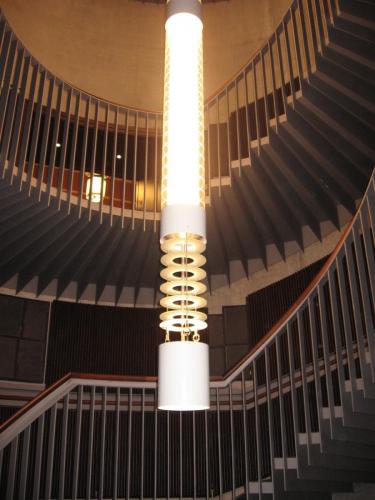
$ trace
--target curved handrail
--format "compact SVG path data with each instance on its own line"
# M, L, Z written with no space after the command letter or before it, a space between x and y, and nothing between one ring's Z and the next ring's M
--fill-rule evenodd
M60 387L66 382L71 379L71 372L69 372L49 386L43 390L29 401L9 418L0 424L0 433L1 433L28 411L38 403L44 399L53 392Z
M375 168L374 168L364 195L351 221L346 228L336 246L318 273L294 303L265 335L236 365L225 373L222 378L216 377L215 381L218 382L218 386L228 385L235 377L263 351L266 346L272 342L280 331L284 328L286 324L302 306L311 295L315 291L338 256L343 247L357 220L360 215L362 207L366 202L369 191L374 188L373 184L375 181Z
M354 216L342 235L337 245L319 272L306 289L282 317L256 345L231 369L222 377L216 376L210 378L211 384L211 388L220 388L228 386L244 369L254 361L277 336L300 308L304 305L311 295L318 287L335 261L352 231L355 223L360 216L362 209L367 201L371 190L374 190L375 178L375 167L362 200ZM146 377L138 376L104 375L77 373L69 373L63 377L46 389L32 399L11 417L0 425L0 435L20 418L50 395L65 383L71 381L74 387L83 379L87 382L90 380L97 382L122 382L127 387L149 388L156 389L157 381L157 377L148 376ZM66 390L71 390L73 387L69 386Z

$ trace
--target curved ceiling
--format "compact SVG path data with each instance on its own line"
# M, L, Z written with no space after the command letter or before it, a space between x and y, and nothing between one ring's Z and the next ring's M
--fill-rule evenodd
M51 72L75 86L103 99L137 108L157 111L162 109L163 83L164 37L165 7L159 4L129 0L66 0L59 2L52 0L1 0L0 6L14 31L33 56ZM290 4L290 0L264 0L257 2L246 0L232 0L223 2L207 3L203 9L204 33L204 72L206 97L211 95L243 65L271 34Z

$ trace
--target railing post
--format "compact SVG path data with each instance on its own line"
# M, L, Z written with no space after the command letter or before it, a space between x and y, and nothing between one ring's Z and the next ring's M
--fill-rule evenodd
M44 430L45 416L44 412L38 419L37 430L37 434L36 447L34 468L33 489L33 500L39 500L40 486L41 464L42 461L43 445Z
M99 102L97 99L94 101L95 107L95 111L93 129L93 135L91 149L92 147L91 158L91 165L90 174L91 178L88 205L88 215L89 221L91 221L92 215L92 200L93 178L96 172L97 154L98 128L99 124Z
M91 499L92 483L92 473L93 451L94 429L95 407L95 399L96 395L95 386L90 387L90 395L89 418L88 446L87 463L86 486L86 499L89 500Z
M49 159L49 164L47 186L47 197L48 205L50 204L52 187L53 185L54 172L56 155L56 146L58 138L59 132L61 112L62 88L62 83L57 83L57 98L54 116L53 118L54 122L54 126L53 131L52 140Z
M67 204L67 210L70 214L73 186L75 173L76 155L77 147L77 143L79 124L79 115L81 100L81 94L79 91L76 96L73 134L71 147L70 154L69 179L67 189L68 193Z
M232 385L230 382L229 387L229 399L230 421L230 430L231 452L231 465L232 499L234 500L236 497L236 484L235 463L235 458L236 456L234 442L234 434L235 430L233 418L233 406L232 389Z
M17 49L18 44L17 40L13 36L12 34L7 37L8 44L10 44L9 53L7 49L8 56L6 65L0 67L3 71L5 66L5 71L4 82L1 76L0 80L1 85L0 100L0 138L2 133L5 120L7 105L8 98L10 90L12 73L15 60L15 56Z
M6 163L8 156L9 145L12 137L11 133L13 128L14 118L16 111L17 105L16 107L17 98L19 94L19 83L21 72L21 68L23 64L24 60L24 49L18 47L17 54L17 60L14 73L12 86L11 95L8 101L6 115L7 113L7 118L4 129L1 146L0 161L0 169L3 173L5 171Z
M259 411L258 390L258 384L257 365L255 359L251 366L253 385L254 402L255 424L256 455L257 465L257 473L258 491L258 495L261 500L263 492L262 475L262 465L261 442L260 444L261 436L261 432Z
M102 500L104 495L104 482L105 460L105 455L106 433L107 406L107 388L103 386L102 391L101 428L100 447L100 460L99 483L99 490L98 499Z
M9 158L7 175L11 184L13 181L13 171L17 158L17 154L19 141L19 137L21 132L22 119L27 85L28 77L30 66L30 56L25 57L23 65L22 74L21 86L17 101L14 122L8 157ZM1 167L3 168L3 178L5 174L5 162Z
M126 499L129 500L131 492L130 486L131 484L131 459L132 437L132 421L133 399L133 391L130 387L128 395L128 423L127 454L127 458L126 481Z
M347 237L347 238L344 244L347 266L349 286L348 295L350 298L353 312L355 328L355 332L357 343L358 356L365 393L369 388L370 381L368 377L367 364L366 360L365 339L362 321L362 317L361 313L359 295L357 287L357 279L352 248L352 234ZM369 338L368 340L369 345L373 343ZM372 336L370 331L370 333L370 339ZM363 298L361 302L363 305Z
M19 478L19 492L18 496L19 500L24 500L26 493L26 487L28 476L28 470L30 447L30 435L31 425L29 425L23 433L23 442L21 460L21 466Z
M49 426L48 448L47 459L47 466L45 480L45 499L50 500L51 498L52 480L54 464L55 438L56 424L57 406L57 402L51 409L50 413Z
M222 461L221 438L221 434L220 411L220 400L219 389L216 389L216 406L217 428L218 451L218 458L219 480L219 496L221 500L223 496L222 468Z
M81 217L82 215L82 210L84 191L85 172L86 168L87 154L87 150L89 127L91 99L92 98L87 97L86 101L86 105L84 123L83 127L84 127L83 133L82 146L81 160L80 173L79 187L78 204L78 216Z
M35 165L37 149L40 133L40 126L43 104L44 88L45 86L46 72L41 70L40 75L38 94L36 108L34 112L31 143L28 161L28 169L27 176L28 192L30 196L32 189L32 184L33 182Z
M158 453L158 418L157 397L157 393L155 390L154 409L154 426L155 430L154 439L154 467L153 490L153 496L154 500L156 500L158 496L157 488L158 482L157 484L158 472L158 459L157 461Z
M292 416L293 422L294 439L295 455L297 458L297 468L299 463L299 423L297 403L296 390L295 385L296 381L295 368L294 354L292 334L291 327L291 323L292 319L290 319L287 324L287 344L288 348L289 368L289 379L291 395Z
M355 409L356 401L357 400L356 395L356 371L353 348L353 337L350 323L349 310L348 311L349 305L347 294L347 290L344 275L344 269L343 264L344 252L341 252L337 257L337 271L338 277L339 299L341 303L341 308L343 319L347 360L349 372L349 377L351 388L350 392L352 401L353 410Z
M48 143L49 133L52 111L52 103L53 95L55 87L55 80L52 76L47 80L49 80L49 87L48 91L47 104L44 116L44 121L43 130L41 138L41 143L39 159L39 165L37 182L38 198L40 202L42 194L42 189L44 181L44 174L46 166L46 158Z
M338 298L338 293L334 274L334 270L332 268L328 270L328 278L330 297L331 312L332 312L333 329L335 341L335 350L340 396L341 405L345 411L346 408L347 394L345 390L345 377L343 355L344 346L342 343L337 302Z
M308 463L310 463L311 458L311 446L312 442L311 437L311 426L310 403L309 399L307 377L306 354L306 348L305 350L306 342L306 334L303 322L302 312L300 308L297 312L297 317L298 335L300 358L300 364L302 383L303 400L306 438L307 450Z
M18 451L19 440L19 436L17 436L10 445L10 453L9 466L7 482L6 497L9 500L14 498L14 491L16 476L16 471Z
M29 91L28 100L22 124L22 137L20 145L18 165L18 177L16 185L19 190L23 189L22 188L23 182L23 175L25 168L29 143L32 119L33 115L34 103L34 97L37 78L39 70L39 65L32 65L32 73Z
M116 388L115 414L115 422L114 445L114 456L113 477L112 496L112 500L117 500L118 488L118 471L119 449L119 440L120 418L120 403L121 395L120 388Z
M325 376L327 392L328 406L330 418L331 426L331 434L333 427L333 421L335 417L334 410L334 401L332 381L332 376L330 364L330 353L328 341L327 318L327 313L326 304L324 296L324 291L321 281L318 286L318 303L320 319L321 332L323 351L323 357Z
M283 471L284 480L284 484L286 484L287 470L287 454L286 431L284 405L283 387L282 378L281 359L280 348L279 343L280 335L278 335L275 340L276 352L277 374L278 389L279 409L280 415L281 437L281 452Z
M75 430L74 449L73 468L72 487L72 500L77 500L78 482L79 470L80 456L81 434L82 410L82 401L83 389L82 385L80 385L77 392L76 411L76 421Z
M245 469L245 488L246 500L250 499L249 498L249 468L248 445L248 441L247 420L246 397L246 387L245 370L243 370L241 374L242 401L242 421L243 425L244 447Z
M371 304L372 297L370 288L367 282L367 274L365 268L365 256L362 247L361 239L359 231L360 222L357 217L352 230L359 276L359 281L361 297L361 302L364 312L364 317L369 354L370 360L369 360L371 369L372 381L375 382L375 325L372 310L375 306Z
M319 432L322 432L323 427L322 423L323 403L322 398L321 383L321 379L319 361L317 338L317 325L315 313L315 306L314 301L315 297L312 293L308 299L308 305L310 325L310 335L312 351L312 355L314 375L315 394L318 419ZM330 420L330 425L332 425L331 418Z
M268 412L267 410L268 422L268 427L270 454L270 467L271 477L273 485L275 484L275 466L274 462L275 458L275 450L274 431L274 427L273 422L274 414L272 406L272 402L271 389L272 381L270 369L270 360L269 347L265 347L265 360L266 382L267 400L267 404Z
M227 123L226 121L227 142L228 166L228 171L230 179L230 184L232 181L232 166L231 161L232 163L231 152L231 147L230 126L230 115L229 104L228 85L225 90L226 110L226 117ZM247 115L247 109L246 111L246 117Z
M128 109L125 113L125 134L124 143L123 160L122 177L123 181L122 186L122 192L121 215L121 227L124 228L125 209L126 199L126 186L127 178L128 156L128 147L129 125L129 116L130 112Z
M66 459L67 435L68 427L69 405L69 393L64 397L63 404L63 409L62 432L61 444L60 467L59 481L58 496L59 500L65 500L65 481Z

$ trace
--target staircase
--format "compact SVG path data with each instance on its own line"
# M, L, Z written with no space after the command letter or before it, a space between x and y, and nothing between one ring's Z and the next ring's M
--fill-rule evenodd
M71 373L35 397L0 427L0 500L26 499L141 498L244 498L252 500L358 500L375 498L375 274L374 239L375 198L374 155L375 68L374 63L375 25L374 4L363 0L324 0L317 2L297 0L277 33L284 36L288 24L291 44L295 20L301 41L308 32L309 51L298 50L293 61L283 52L285 66L270 95L269 106L262 106L256 95L250 105L231 108L224 132L228 134L226 162L212 161L208 208L211 274L229 274L229 262L240 259L245 270L250 256L260 257L266 268L270 263L266 245L273 244L280 258L287 258L286 242L293 241L302 251L306 244L306 223L318 240L322 238L324 223L329 221L339 229L343 224L343 214L356 213L326 265L297 302L247 356L224 377L211 380L211 407L207 412L169 413L157 410L157 380ZM158 271L158 240L153 224L146 224L146 211L136 211L135 200L129 212L117 214L112 202L107 213L101 205L96 220L90 221L91 207L81 207L80 197L56 188L27 172L3 162L0 166L6 174L0 183L1 252L0 281L18 293L24 290L39 296L50 286L47 296L60 297L75 283L74 300L84 299L87 285L96 283L91 300L98 302L108 284L116 291L105 300L118 304L124 285L131 283L134 304L142 287L155 287ZM9 96L11 70L3 81L0 101L17 112L16 99ZM19 48L2 24L2 51ZM5 141L18 147L8 125L0 152L3 161ZM259 54L249 65L249 75L256 65L259 78L263 56ZM241 76L227 88L229 93L245 82ZM107 270L120 268L120 273L107 282ZM310 25L305 27L300 19L301 6ZM27 138L23 138L21 154L26 153ZM108 240L117 244L107 252ZM278 48L274 35L269 46ZM293 78L287 78L288 63ZM218 104L225 94L216 96Z
M358 483L353 485L353 493L345 493L333 494L332 500L375 500L375 484L364 484Z
M35 397L0 427L0 497L5 500L32 498L60 499L105 498L237 498L272 500L310 500L371 498L375 467L375 325L374 316L375 276L374 240L375 170L356 214L337 247L321 271L295 304L241 362L223 377L211 380L211 408L203 412L166 412L157 410L157 380L149 378L69 374Z

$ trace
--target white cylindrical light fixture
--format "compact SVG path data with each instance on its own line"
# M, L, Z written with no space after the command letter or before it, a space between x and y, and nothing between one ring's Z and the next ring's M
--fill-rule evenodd
M209 384L205 383L208 379L209 375L208 370L208 345L201 342L179 341L162 343L159 349L159 380L158 403L159 409L180 411L186 409L193 411L207 408L209 400Z
M205 409L209 407L209 385L208 346L200 342L199 332L207 327L207 315L199 310L208 304L201 295L207 290L202 281L207 275L202 268L206 260L203 254L206 247L204 150L202 41L201 0L167 0L165 59L163 141L161 201L162 205L160 238L161 248L164 253L161 262L165 267L160 274L164 281L160 288L164 296L159 303L166 309L160 316L160 327L164 330L166 342L159 347L159 408L178 411Z

